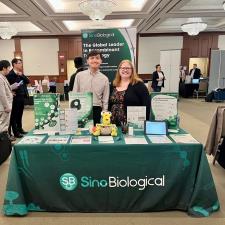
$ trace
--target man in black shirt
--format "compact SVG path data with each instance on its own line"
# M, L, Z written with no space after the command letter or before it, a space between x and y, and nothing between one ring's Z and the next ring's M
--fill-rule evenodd
M83 59L82 57L75 57L74 60L74 64L76 69L77 69L75 73L72 75L71 76L69 84L69 91L72 91L73 89L75 78L76 74L79 73L79 72L84 70L84 66Z
M7 76L9 83L15 87L16 83L17 88L15 88L14 93L10 122L9 133L11 133L11 126L15 137L16 137L20 138L24 136L22 135L28 133L24 131L22 127L22 119L24 107L24 99L28 97L27 84L29 83L29 79L22 73L23 67L22 61L21 59L13 58L12 63L13 69L11 70Z

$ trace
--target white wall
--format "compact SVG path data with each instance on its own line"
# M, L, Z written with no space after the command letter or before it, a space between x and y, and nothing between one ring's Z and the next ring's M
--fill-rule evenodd
M178 92L179 86L179 77L180 73L179 68L181 61L181 50L164 50L160 51L160 64L163 69L164 67L163 71L166 79L165 78L164 88L162 88L162 92Z
M58 39L21 39L21 50L23 53L23 60L24 74L29 76L30 75L55 75L59 74L58 69L58 52L59 48Z
M218 46L219 50L225 50L225 35L219 35L218 42Z
M12 40L0 40L0 60L8 60L11 64L11 61L14 57L14 53L15 49L14 40L10 39Z
M160 50L167 50L182 49L183 47L183 37L181 36L163 36L161 37L140 37L139 39L139 43L138 64L138 73L141 74L152 74L153 71L155 71L155 65L159 64L160 62Z

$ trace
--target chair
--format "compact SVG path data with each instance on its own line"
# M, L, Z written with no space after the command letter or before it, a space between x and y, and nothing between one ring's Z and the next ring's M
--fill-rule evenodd
M199 85L199 87L197 91L196 88L193 92L193 98L195 95L198 100L200 93L201 95L201 97L206 97L208 89L208 80L206 79L202 80L200 80Z

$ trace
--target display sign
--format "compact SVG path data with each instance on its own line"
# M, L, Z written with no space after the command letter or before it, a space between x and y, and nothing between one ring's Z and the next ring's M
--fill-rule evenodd
M80 128L89 128L92 124L93 126L93 95L91 92L83 93L74 93L70 92L69 95L69 107L77 110L78 126Z
M155 92L151 93L151 120L156 121L166 121L169 129L177 129L179 128L178 121L178 100L177 102L178 97L178 93L162 93Z
M144 122L146 119L146 106L128 106L127 109L127 124L128 122L130 127L131 126L135 129L144 129Z
M43 94L37 93L39 94L34 94L34 106L35 126L35 130L52 131L58 132L60 131L59 114L59 107L60 103L59 98L59 94Z

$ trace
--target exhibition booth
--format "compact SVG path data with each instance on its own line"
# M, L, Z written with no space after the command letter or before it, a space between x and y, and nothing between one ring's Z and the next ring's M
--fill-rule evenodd
M94 130L91 125L92 121L92 93L71 93L68 108L60 108L59 94L34 94L35 129L14 146L11 159L7 184L4 200L3 212L7 216L23 216L31 212L147 212L173 210L181 210L193 216L208 216L219 209L219 203L214 183L205 153L202 144L179 127L179 118L177 110L177 93L151 93L151 120L147 122L143 116L144 107L131 107L127 113L127 129L115 126L103 117L101 124L97 124Z

